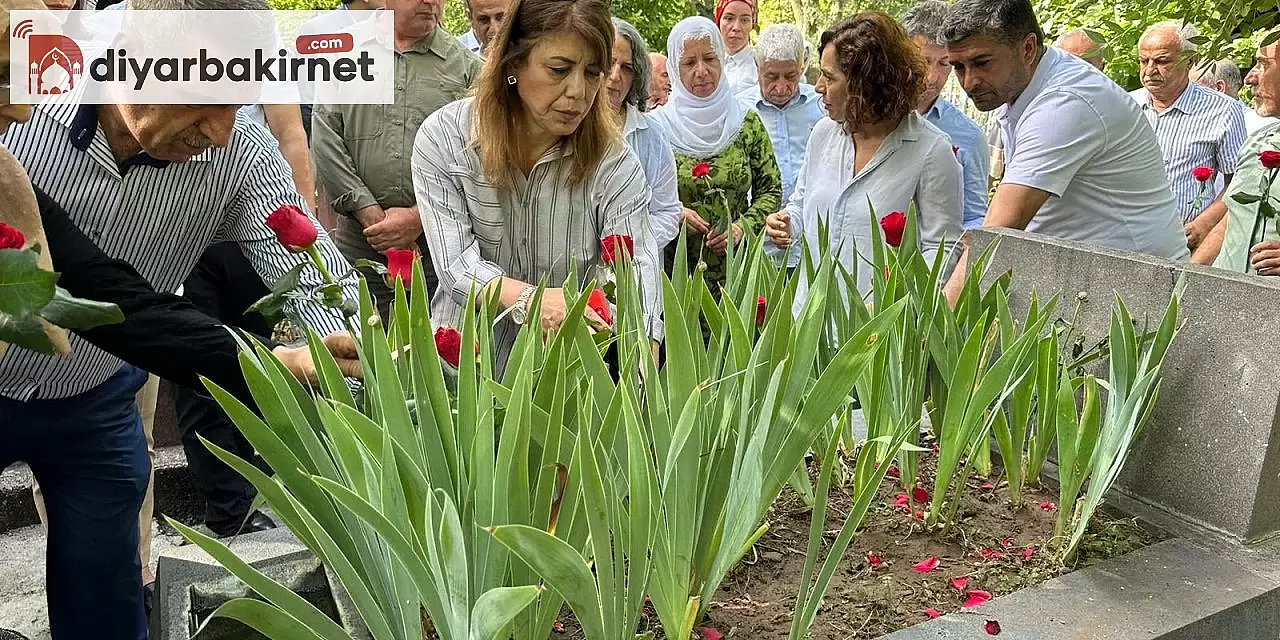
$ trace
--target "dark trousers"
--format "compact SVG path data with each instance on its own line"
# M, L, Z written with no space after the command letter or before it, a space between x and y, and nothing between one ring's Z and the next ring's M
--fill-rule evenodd
M237 472L215 457L199 439L203 438L247 461L257 462L255 450L217 403L202 390L175 387L173 401L182 441L193 483L206 502L205 524L216 531L237 527L247 516L256 493L252 485ZM269 337L272 326L258 314L246 314L245 310L269 291L235 243L221 243L207 248L183 286L183 294L197 308L227 324Z
M127 365L98 387L74 397L23 402L0 397L0 470L17 461L27 462L42 489L48 517L47 592L51 633L54 640L147 640L139 550L138 515L150 475L150 464L135 397L148 378L144 371Z

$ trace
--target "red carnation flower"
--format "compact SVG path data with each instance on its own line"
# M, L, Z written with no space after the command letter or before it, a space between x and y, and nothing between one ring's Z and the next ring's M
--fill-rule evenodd
M390 249L384 252L387 258L388 273L386 278L388 287L394 288L395 281L402 281L407 290L412 281L413 267L418 255L416 251L407 249Z
M691 176L695 179L702 179L708 177L710 174L710 166L708 162L702 161L693 165L691 171Z
M290 251L295 253L304 251L314 245L319 234L312 219L301 209L293 205L282 205L265 219L265 223L276 235L278 240Z
M610 311L609 303L603 292L598 289L593 289L589 295L587 306L591 309L606 323L612 325L613 322Z
M449 327L442 327L436 330L434 337L438 353L446 362L456 369L459 365L461 339L461 335L456 329Z
M906 224L906 216L901 212L893 212L881 218L880 223L883 233L885 242L891 246L897 248L901 243Z
M634 246L632 237L628 235L611 235L604 238L601 242L601 259L604 263L612 265L622 254L622 250L625 250L625 255L629 257L634 255Z
M22 249L25 245L25 239L22 233L17 229L0 221L0 249Z
M1196 181L1203 183L1208 181L1214 176L1214 171L1211 167L1201 166L1194 169L1192 173Z

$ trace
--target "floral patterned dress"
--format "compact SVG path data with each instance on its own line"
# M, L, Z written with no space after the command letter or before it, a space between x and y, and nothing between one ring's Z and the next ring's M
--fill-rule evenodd
M781 209L782 181L768 132L755 112L748 112L738 135L728 147L718 155L702 159L693 158L676 153L679 197L683 205L695 211L714 228L727 229L730 223L738 223L745 233L761 234L765 217ZM701 262L706 264L705 279L712 292L717 294L726 277L725 255L704 248L705 236L688 234L686 238L687 263L692 270ZM669 274L674 265L678 242L671 242L666 249L666 268ZM698 179L693 178L693 166L706 161L710 166L710 176ZM718 193L714 189L723 190L724 198ZM729 205L726 220L725 204Z

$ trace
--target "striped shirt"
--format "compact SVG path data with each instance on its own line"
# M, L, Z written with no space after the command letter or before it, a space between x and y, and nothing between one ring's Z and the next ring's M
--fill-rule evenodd
M1217 197L1217 188L1212 180L1196 207L1201 185L1193 176L1193 170L1204 165L1215 170L1215 175L1229 175L1234 173L1240 149L1246 137L1244 112L1240 102L1224 94L1190 82L1180 97L1163 112L1157 112L1152 105L1149 93L1144 87L1130 93L1156 132L1164 163L1181 219L1186 223L1199 216Z
M579 186L567 186L571 163L567 151L554 147L540 158L528 176L516 175L514 187L500 189L485 182L478 153L470 142L473 97L448 104L428 117L420 129L414 145L412 168L414 185L425 237L438 272L439 285L433 297L431 315L437 326L459 326L471 287L478 291L491 281L504 276L533 284L545 281L547 287L561 287L573 270L584 284L600 261L600 240L611 235L629 235L633 239L637 269L643 289L644 320L652 338L663 338L658 271L661 259L649 225L649 193L641 164L633 152L620 143L607 152L597 169ZM498 363L504 363L520 328L507 316L495 328L494 339Z
M266 284L274 283L305 256L286 252L265 224L265 217L284 204L307 207L295 189L290 170L270 133L241 114L227 148L210 148L186 162L170 164L140 153L118 164L98 123L96 107L55 101L35 108L29 123L11 126L0 142L22 162L31 179L67 210L73 221L108 255L129 262L159 291L175 291L188 276L205 248L216 241L236 241ZM56 358L13 347L0 360L0 396L21 400L69 397L85 392L104 382L122 366L122 361L72 336L72 357ZM292 310L321 334L344 329L339 315L308 300L295 303ZM318 247L329 271L339 277L352 269L318 225ZM322 283L314 269L305 269L299 290L310 294ZM343 294L354 300L358 290L348 281Z

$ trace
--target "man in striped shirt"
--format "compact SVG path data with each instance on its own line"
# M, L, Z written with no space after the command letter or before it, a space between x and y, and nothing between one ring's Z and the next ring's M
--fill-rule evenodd
M1190 77L1196 46L1191 40L1199 35L1194 26L1166 20L1147 28L1138 45L1142 88L1130 93L1157 134L1166 172L1183 222L1189 224L1214 202L1217 192L1214 180L1206 182L1206 193L1201 194L1202 184L1192 173L1199 167L1208 167L1228 185L1235 168L1240 149L1246 136L1243 110L1239 101L1191 82ZM1187 230L1190 239L1194 227Z
M236 241L264 281L272 284L305 258L285 251L265 224L265 217L284 204L306 207L293 185L290 170L269 133L235 112L240 105L210 106L152 105L81 105L64 99L37 107L28 123L12 127L0 140L23 164L33 181L66 209L73 222L110 256L129 262L160 291L176 291L206 247L216 240ZM106 640L146 640L137 519L150 469L134 398L146 375L77 338L72 338L73 357L59 359L12 347L0 360L0 458L8 458L19 445L67 452L46 457L39 470L49 513L49 591L51 627L55 638L92 638ZM344 329L340 316L318 304L303 300L294 310L322 335ZM317 246L331 273L342 275L351 268L321 229ZM262 0L223 0L230 9L268 9ZM304 271L300 288L310 293L322 284L313 268ZM343 295L355 298L355 286L347 284ZM180 8L148 6L134 2L135 9Z

